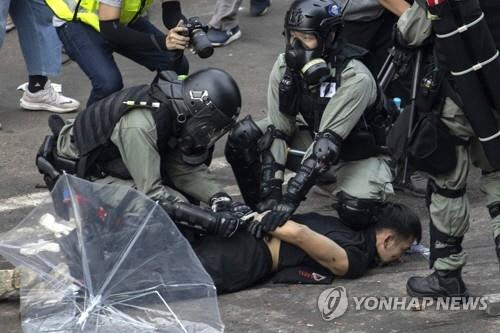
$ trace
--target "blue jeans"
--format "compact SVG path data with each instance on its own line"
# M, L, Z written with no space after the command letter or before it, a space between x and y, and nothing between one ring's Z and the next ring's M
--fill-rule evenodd
M52 24L52 12L46 5L43 0L0 0L0 48L5 37L6 19L9 12L18 32L20 44L29 75L35 75L54 76L59 74L61 67L61 44L55 29Z
M87 106L123 88L123 83L120 71L113 57L113 52L116 52L146 67L152 71L173 70L180 74L187 74L189 67L187 60L184 56L177 52L154 50L132 50L118 47L114 48L111 44L104 39L101 34L85 23L77 22L69 22L56 29L69 57L75 61L89 78L91 80L92 90L87 102ZM147 33L162 34L157 28L144 18L141 17L129 25L130 28Z

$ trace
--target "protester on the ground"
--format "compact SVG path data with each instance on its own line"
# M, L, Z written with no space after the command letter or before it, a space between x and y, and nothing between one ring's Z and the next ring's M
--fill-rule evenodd
M222 239L211 236L205 236L192 241L193 248L204 267L213 279L219 293L234 292L251 286L265 279L271 278L274 282L289 283L330 283L333 277L357 278L363 276L371 268L375 267L379 264L397 261L412 244L421 240L421 226L418 218L407 206L387 202L380 206L373 218L376 222L367 229L356 231L337 218L313 213L294 215L285 223L270 233L270 237L263 239L255 238L242 228L229 239ZM248 225L249 230L258 236L262 236L263 230L259 222L262 215Z

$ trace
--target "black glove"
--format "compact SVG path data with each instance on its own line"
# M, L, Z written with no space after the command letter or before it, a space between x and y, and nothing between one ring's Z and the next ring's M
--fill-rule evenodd
M298 203L291 199L285 194L282 201L270 212L263 217L262 220L263 227L262 227L265 232L269 232L273 231L278 227L283 225L290 217L297 208L298 207Z
M241 219L244 216L252 212L252 208L241 202L234 202L232 203L231 203L229 211L237 217Z
M290 115L296 115L299 109L298 102L299 90L300 77L298 73L294 70L287 66L283 77L279 84L279 111L285 114Z
M274 179L270 181L270 185L271 189L270 193L259 202L256 207L258 212L261 213L272 209L281 201L282 197L282 179Z
M215 212L230 211L231 205L233 202L231 196L224 192L219 192L215 194L209 199L209 204L212 211Z
M209 231L214 234L218 236L226 238L231 238L238 229L240 225L240 218L234 214L229 212L217 212L213 214L215 214L217 221L214 225L215 229Z
M257 239L262 239L266 234L263 229L263 225L261 222L257 221L254 220L247 223L247 231L251 234Z

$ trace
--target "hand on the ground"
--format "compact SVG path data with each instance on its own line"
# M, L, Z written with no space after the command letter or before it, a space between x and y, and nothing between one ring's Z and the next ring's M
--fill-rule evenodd
M169 30L169 31L166 37L166 46L168 50L183 50L188 47L191 39L187 36L188 32L187 28L184 25L182 19L177 26Z

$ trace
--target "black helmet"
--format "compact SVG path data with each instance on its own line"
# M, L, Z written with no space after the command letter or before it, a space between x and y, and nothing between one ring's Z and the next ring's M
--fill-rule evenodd
M237 84L231 76L226 72L222 70L213 68L209 68L194 73L188 76L182 83L182 93L185 105L187 106L189 113L179 138L179 145L184 161L189 164L196 165L205 162L208 157L210 149L214 146L215 142L233 127L239 114L241 107L241 95Z
M289 31L292 30L315 33L326 42L330 36L332 32L340 32L343 26L341 6L337 4L334 0L295 0L285 15L284 27L287 34L287 38L289 38ZM327 48L332 45L326 45ZM329 42L333 43L333 40Z
M231 76L226 72L220 69L211 68L201 70L190 75L183 81L183 97L186 104L193 115L206 107L215 108L221 111L229 117L238 116L241 106L241 95L237 84Z

